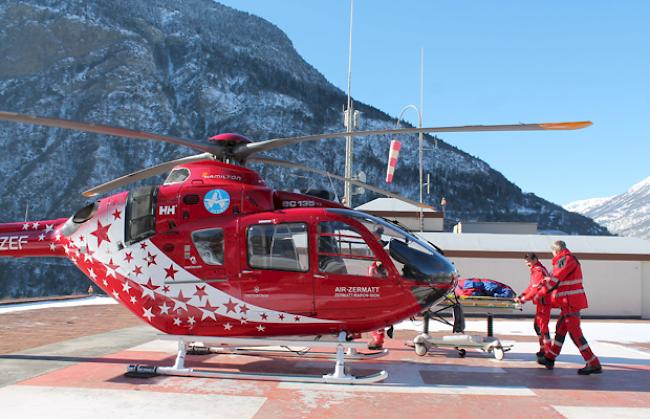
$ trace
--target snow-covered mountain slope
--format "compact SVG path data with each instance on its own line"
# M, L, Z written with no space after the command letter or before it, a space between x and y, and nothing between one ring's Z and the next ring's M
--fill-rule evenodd
M650 176L642 181L634 185L625 193L612 197L578 201L565 205L566 210L580 213L593 219L600 224L606 227L613 233L620 235L650 239Z
M222 132L242 133L255 141L316 133L342 131L341 107L347 96L301 58L286 35L272 24L260 18L221 5L211 0L23 0L0 3L0 110L106 124L200 140ZM80 192L120 175L193 153L167 144L139 141L20 124L0 123L0 204L0 222L22 220L28 204L30 219L46 219L66 216L86 204ZM606 230L586 217L569 212L532 194L527 194L486 163L440 140L438 148L426 153L425 168L434 180L428 202L436 206L444 195L448 203L445 211L450 220L515 221L535 221L545 230L554 229L576 234L607 234ZM1 261L0 280L0 295L37 295L85 290L88 285L73 267L56 261ZM342 174L344 170L344 138L277 149L269 155ZM355 139L355 171L364 170L369 183L382 186L389 145L387 137ZM415 199L418 189L417 148L413 136L405 138L392 189ZM270 185L284 189L331 188L328 180L317 176L297 177L289 169L256 166ZM372 106L357 102L355 107L364 113L359 129L392 128L395 120ZM355 205L377 196L368 193L355 199Z
M572 212L583 214L601 205L606 201L613 197L605 197L603 198L593 198L575 201L565 205L564 206L565 209Z

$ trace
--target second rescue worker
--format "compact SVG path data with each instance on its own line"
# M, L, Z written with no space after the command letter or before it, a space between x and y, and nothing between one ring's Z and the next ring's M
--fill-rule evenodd
M543 356L550 348L551 344L550 340L549 324L551 312L550 296L544 296L545 292L540 292L545 284L545 278L549 276L548 271L538 259L537 255L531 252L525 254L524 258L530 270L530 284L526 289L516 300L522 304L531 300L536 306L536 312L534 320L534 329L539 339L540 349L536 354L538 358Z
M576 257L568 250L564 241L558 240L552 244L553 261L552 259L553 269L551 277L547 278L545 288L547 292L551 292L551 300L554 307L559 307L561 311L556 327L556 333L551 347L543 357L538 358L538 363L545 365L547 369L553 369L555 360L560 354L567 332L579 350L586 363L585 367L578 370L578 374L582 375L597 374L602 372L602 368L598 358L593 354L587 341L583 335L580 324L580 311L589 307L582 281L582 273L580 264Z

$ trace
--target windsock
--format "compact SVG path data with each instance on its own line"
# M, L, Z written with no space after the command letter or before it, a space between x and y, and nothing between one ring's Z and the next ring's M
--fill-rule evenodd
M396 140L391 140L390 146L388 162L386 180L387 183L392 183L394 173L398 158L401 145L400 141Z

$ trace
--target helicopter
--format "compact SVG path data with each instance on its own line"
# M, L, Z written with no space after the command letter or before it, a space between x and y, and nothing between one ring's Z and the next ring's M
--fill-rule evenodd
M424 311L439 302L455 284L458 274L456 268L435 246L395 224L326 199L299 193L271 189L257 172L246 166L251 162L295 168L327 175L421 206L417 202L354 179L348 179L305 166L257 154L296 143L344 137L417 133L549 130L567 130L585 128L592 122L577 122L392 129L318 134L253 142L241 134L220 134L201 142L118 127L0 111L0 120L68 129L131 139L161 141L196 150L201 153L173 160L114 179L82 193L92 198L152 176L169 173L162 185L144 186L102 197L65 218L0 224L0 257L66 257L99 288L153 327L180 343L174 367L130 366L129 373L148 376L157 374L214 376L184 367L187 345L193 342L251 346L296 342L291 337L333 335L338 338L329 345L336 348L335 372L319 378L300 376L293 380L357 383L384 380L386 372L364 377L349 376L344 369L344 349L360 347L348 338L355 334L388 327ZM379 275L371 273L377 264L384 267Z

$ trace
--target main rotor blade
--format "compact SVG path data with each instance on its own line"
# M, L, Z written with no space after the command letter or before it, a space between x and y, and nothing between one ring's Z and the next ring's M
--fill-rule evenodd
M37 125L68 129L99 134L143 140L151 140L164 142L182 146L209 153L218 153L218 150L205 145L201 145L189 140L168 136L150 133L124 128L90 123L86 123L69 120L41 117L9 112L0 111L0 120Z
M319 174L323 176L327 176L342 181L347 181L356 186L362 187L389 197L394 198L413 205L419 208L436 210L434 208L428 205L420 203L387 190L373 186L363 182L353 179L346 178L342 176L336 175L326 171L295 163L264 157L252 157L248 160L267 164L303 170Z
M447 132L477 132L500 131L523 131L546 130L571 130L582 129L593 124L589 121L581 121L579 122L539 123L523 124L501 125L478 125L420 128L410 128L377 130L329 133L286 138L280 138L251 143L240 146L234 152L235 157L245 159L252 154L306 141L312 141L331 138L338 138L348 136L358 137L363 136L393 134L402 134L436 132L434 133Z
M177 165L213 158L212 157L211 153L203 153L192 156L181 158L167 162L132 173L126 175L112 180L83 192L83 196L90 197L96 196L106 192L132 183L144 179L170 171Z

